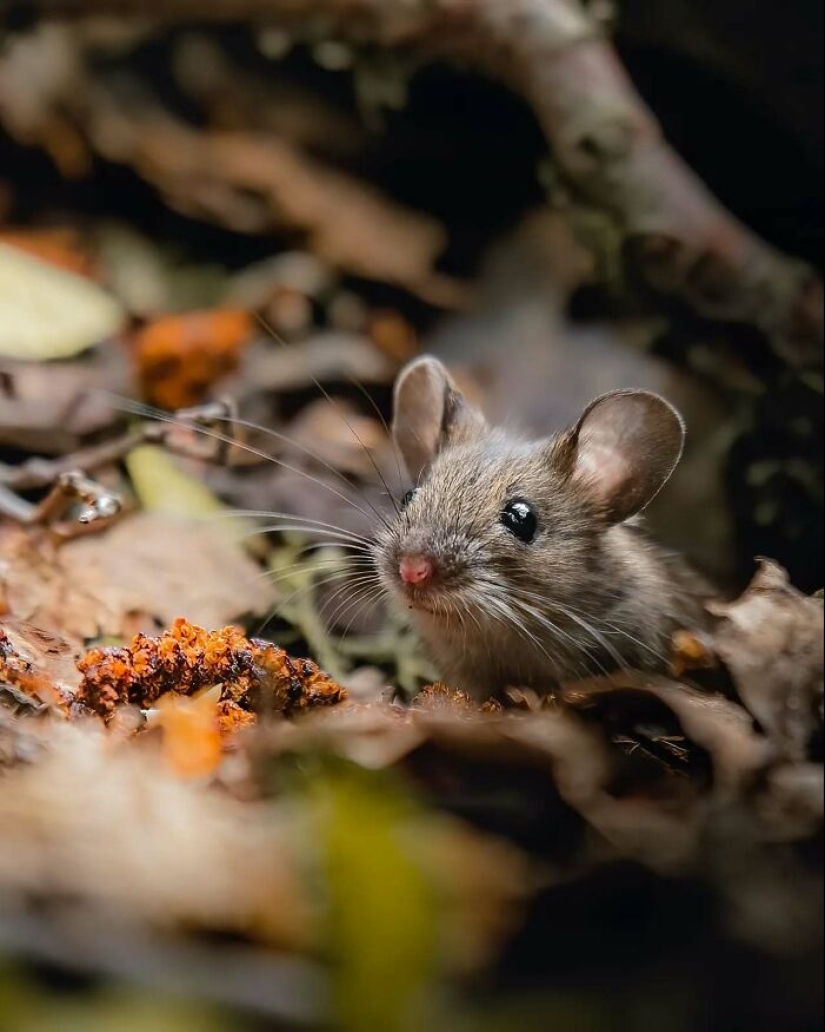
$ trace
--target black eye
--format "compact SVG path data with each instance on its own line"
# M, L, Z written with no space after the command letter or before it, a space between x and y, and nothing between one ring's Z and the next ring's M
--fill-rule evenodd
M538 520L534 511L530 504L524 501L513 501L506 505L501 514L501 522L512 534L524 543L529 543L534 540L538 531Z
M408 507L412 502L417 494L417 490L410 490L403 498L401 502L401 507L402 511L408 508Z

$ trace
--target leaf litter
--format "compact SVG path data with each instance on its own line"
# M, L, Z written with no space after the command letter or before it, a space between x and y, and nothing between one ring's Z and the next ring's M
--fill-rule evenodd
M519 1027L498 1000L481 1016L477 1001L498 986L527 984L551 995L518 1000L514 1012L541 1029L593 1017L593 1028L613 1027L594 1001L605 994L603 940L619 970L647 936L665 965L691 945L712 966L716 948L789 958L803 970L817 948L816 906L823 823L822 602L795 591L781 567L768 561L742 599L715 609L715 627L707 636L678 635L670 678L633 672L565 685L544 699L518 686L482 707L436 680L410 633L377 608L336 616L336 602L359 597L346 575L345 557L319 525L367 534L387 497L375 483L376 466L394 493L402 480L385 426L394 372L428 340L422 302L443 312L464 306L471 287L437 270L448 238L441 220L409 210L305 152L299 141L224 129L210 137L141 105L115 112L98 82L66 55L84 44L64 32L33 45L29 60L63 47L46 84L52 91L81 74L96 137L119 121L121 159L158 187L172 207L250 234L284 225L306 245L231 271L107 222L96 226L91 247L65 235L0 234L0 308L0 522L0 930L39 927L62 964L113 974L116 955L134 955L138 939L183 985L212 943L220 973L210 991L280 1017L290 1010L280 966L289 957L286 982L309 975L312 1020L321 1026L331 1010L353 1032L407 1029L409 1015L436 1028ZM80 540L58 541L49 523L24 526L7 514L33 504L75 461L125 504L118 524ZM53 100L36 96L25 111L26 128L64 167L81 168L91 140L46 116ZM117 400L124 396L172 410L216 402L229 393L250 425L159 414L164 435L148 445L142 434L151 412ZM249 969L267 972L251 992L248 978L230 995L233 949L241 943ZM268 532L232 509L282 512ZM533 314L515 306L502 331L534 326ZM690 920L705 910L715 913L705 940ZM46 290L52 311L25 302ZM662 980L654 964L644 984Z
M158 941L212 932L242 936L257 951L283 950L315 964L322 955L335 1009L353 1026L416 1009L435 979L473 976L501 965L545 896L630 862L662 879L693 879L722 893L738 934L771 950L776 932L748 919L748 893L733 888L713 841L744 822L750 831L735 847L758 859L773 844L803 848L823 833L821 601L798 594L778 567L767 563L740 601L715 609L715 629L704 638L677 635L672 678L629 672L560 687L546 699L514 686L505 698L483 705L436 683L408 704L403 690L419 686L428 668L407 633L388 624L376 635L341 641L324 617L322 581L346 570L345 557L311 530L278 534L256 552L246 539L255 517L234 520L207 480L235 505L262 475L271 508L272 486L283 476L285 512L340 524L344 501L331 511L322 486L310 484L319 509L297 502L305 476L340 471L328 481L334 492L363 494L377 463L391 479L394 461L382 423L352 395L333 417L327 402L302 403L284 441L239 438L236 464L214 473L195 450L184 462L153 446L133 447L98 471L129 500L122 520L106 532L67 542L54 541L45 527L0 526L0 833L8 847L0 864L0 899L73 898L82 912L145 926ZM315 656L335 674L243 630L276 609L279 637ZM353 425L373 456L336 435L335 419ZM366 664L365 691L347 692L348 670ZM170 427L183 450L192 425L186 418ZM796 949L807 949L816 929L799 925ZM296 366L280 390L304 391ZM293 470L274 470L264 457L271 453ZM285 353L277 348L268 361L275 370ZM802 890L805 852L796 859Z

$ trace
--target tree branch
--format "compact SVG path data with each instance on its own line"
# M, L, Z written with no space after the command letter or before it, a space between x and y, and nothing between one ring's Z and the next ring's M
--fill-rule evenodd
M468 61L517 90L533 108L564 175L579 194L611 214L624 232L628 256L651 287L677 298L708 318L754 325L767 335L777 351L796 364L821 364L825 322L823 288L818 276L805 264L780 254L735 219L668 145L659 124L634 87L615 52L577 0L179 0L167 0L155 16L165 21L262 19L304 37L338 35L388 46L418 47L426 54ZM145 0L29 0L27 8L40 14L71 17L98 13L145 15Z

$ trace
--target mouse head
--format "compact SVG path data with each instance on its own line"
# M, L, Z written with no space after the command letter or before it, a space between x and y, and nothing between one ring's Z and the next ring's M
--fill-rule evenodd
M415 486L404 499L398 519L378 540L379 565L385 585L410 608L425 617L463 620L465 614L495 621L497 610L510 605L534 606L550 595L562 603L582 592L584 579L597 577L600 542L609 529L639 514L666 484L682 456L685 436L683 420L671 405L652 393L625 390L601 397L590 406L573 429L552 440L528 443L488 427L481 413L472 407L441 363L426 356L404 369L396 385L393 435Z

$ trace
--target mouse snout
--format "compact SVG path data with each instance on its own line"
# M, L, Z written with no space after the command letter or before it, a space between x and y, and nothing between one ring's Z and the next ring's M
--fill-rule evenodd
M435 565L432 559L420 554L418 555L403 555L399 562L399 574L403 583L409 587L420 588L425 588L431 584L435 577Z

